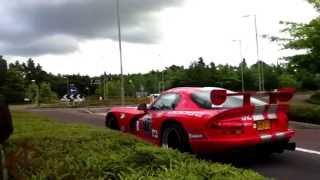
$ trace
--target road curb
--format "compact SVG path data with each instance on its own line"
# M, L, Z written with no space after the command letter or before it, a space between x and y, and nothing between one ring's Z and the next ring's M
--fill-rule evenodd
M289 124L295 126L301 126L309 128L320 128L320 125L303 122L291 121L289 121Z

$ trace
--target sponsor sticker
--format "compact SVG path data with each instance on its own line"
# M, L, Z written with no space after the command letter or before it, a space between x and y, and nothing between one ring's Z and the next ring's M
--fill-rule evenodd
M152 129L152 137L156 138L160 137L158 135L158 131L154 129Z
M126 113L121 113L120 118L120 119L124 119L126 115L124 114Z

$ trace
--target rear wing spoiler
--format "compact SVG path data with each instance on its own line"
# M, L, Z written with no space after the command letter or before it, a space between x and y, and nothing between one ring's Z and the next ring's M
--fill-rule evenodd
M227 93L227 91L225 90L212 90L211 93L211 98L212 104L216 105L220 105L223 104L228 96L243 96L243 106L250 106L251 104L251 97L253 96L257 97L269 96L269 100L268 103L271 104L275 104L288 102L293 96L295 92L295 88L281 88L273 91L245 92Z

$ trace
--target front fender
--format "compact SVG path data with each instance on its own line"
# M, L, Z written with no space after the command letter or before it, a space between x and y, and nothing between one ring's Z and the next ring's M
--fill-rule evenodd
M137 108L133 107L114 107L107 113L107 117L110 114L114 115L117 120L117 122L121 131L126 132L128 132L130 129L130 124L132 120L137 119L144 115L146 113L143 111L137 110Z

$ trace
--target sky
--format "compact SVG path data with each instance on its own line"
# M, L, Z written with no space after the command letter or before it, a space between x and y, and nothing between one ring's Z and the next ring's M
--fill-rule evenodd
M186 66L201 57L208 63L238 65L241 59L239 43L232 40L242 40L242 56L246 58L248 65L257 62L254 25L254 16L242 17L246 15L256 15L259 37L266 34L274 36L286 36L279 31L284 27L278 23L282 21L307 22L318 15L311 5L304 0L226 0L222 1L200 0L120 0L120 9L124 73L145 73L153 70L160 70L172 65ZM94 76L105 73L120 74L120 69L116 17L116 0L52 0L48 1L34 0L2 0L0 4L0 53L10 62L17 60L24 62L30 57L42 66L44 70L56 74L68 74L77 73ZM279 58L297 53L296 51L281 50L281 46L265 39L259 38L259 59L263 60L269 63L276 63Z

